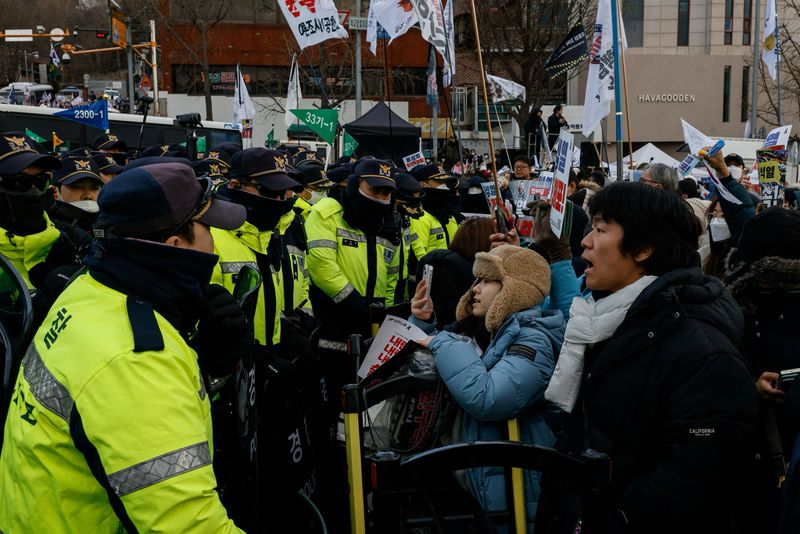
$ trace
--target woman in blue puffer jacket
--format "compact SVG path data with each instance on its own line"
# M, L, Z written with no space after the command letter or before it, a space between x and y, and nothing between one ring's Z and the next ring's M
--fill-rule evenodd
M462 410L456 434L457 440L463 442L507 439L507 420L518 417L523 442L551 447L556 439L541 415L545 405L544 392L554 369L554 361L563 340L565 322L561 311L543 309L540 305L550 290L550 269L546 261L534 251L505 244L489 252L476 254L473 273L478 279L459 302L456 312L457 322L447 331L435 333L432 320L433 304L425 296L424 281L418 288L412 303L413 322L431 336L419 342L433 352L438 373ZM480 468L467 471L467 486L486 511L508 510L503 468ZM530 533L532 527L540 492L540 473L525 471L525 499Z

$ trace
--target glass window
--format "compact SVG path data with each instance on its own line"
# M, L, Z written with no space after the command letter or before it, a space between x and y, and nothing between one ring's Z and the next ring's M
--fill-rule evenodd
M724 34L724 45L731 45L733 40L733 20L734 0L725 0Z
M644 11L644 0L623 0L621 6L621 11L628 47L643 47Z
M730 121L730 96L731 74L731 66L724 66L723 91L723 111L722 122L726 123Z
M742 45L751 45L751 35L752 13L752 0L743 0L743 26Z
M741 114L740 118L741 122L745 122L748 120L749 102L749 90L750 82L749 78L750 74L750 66L743 66L742 74L741 99Z
M678 11L678 39L677 46L689 46L689 32L690 0L679 0Z

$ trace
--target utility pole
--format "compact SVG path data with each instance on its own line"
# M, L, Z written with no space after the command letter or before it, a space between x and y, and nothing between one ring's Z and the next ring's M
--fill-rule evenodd
M355 47L355 115L356 119L361 118L362 104L362 82L361 78L362 74L362 45L361 41L362 33L360 30L355 30L354 35L356 40ZM361 9L362 7L361 0L355 0L355 8L356 16L360 19L362 14Z
M150 40L151 50L152 72L152 79L154 95L154 102L155 114L159 116L159 96L158 73L157 47L156 40L156 28L154 20L149 20L150 24L151 36Z
M133 79L134 71L134 66L132 40L131 19L128 17L125 18L126 34L126 46L128 75L128 84L129 112L134 114L135 106L135 92Z
M750 137L755 139L756 135L757 108L758 96L758 76L760 63L759 54L760 39L759 32L761 3L760 0L756 0L755 9L755 13L753 30L754 42L754 50L751 87L752 97L750 120Z

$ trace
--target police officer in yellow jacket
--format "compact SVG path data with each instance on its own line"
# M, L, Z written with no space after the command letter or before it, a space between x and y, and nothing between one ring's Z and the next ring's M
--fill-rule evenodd
M335 185L328 177L322 161L314 158L308 158L309 153L305 153L307 158L302 160L294 167L298 174L298 180L303 186L303 191L297 194L298 198L295 205L295 211L301 213L304 221L308 218L312 206L325 197L326 191Z
M212 230L215 241L215 250L220 259L212 280L223 285L230 291L234 289L236 275L244 264L249 264L261 272L263 280L257 303L254 327L256 340L267 348L280 344L281 334L281 314L284 309L284 285L282 273L283 246L281 236L290 226L295 216L292 210L294 203L293 193L302 190L302 186L287 174L286 156L279 152L259 147L253 147L234 154L231 165L230 182L218 190L217 196L245 207L247 211L247 219L241 227L233 230Z
M99 196L99 218L94 232L98 238L93 254L87 258L88 272L78 276L60 296L28 348L19 373L5 427L5 443L0 460L0 532L31 532L239 532L219 500L212 464L212 433L209 402L200 368L226 345L190 348L186 331L198 321L202 333L211 325L227 345L245 342L244 316L219 318L217 305L207 306L210 297L220 304L219 295L232 299L223 288L208 285L215 262L209 224L231 229L241 224L245 216L243 208L212 199L210 180L198 181L187 164L159 164L127 171L104 187Z
M420 165L411 169L411 174L418 180L425 193L422 203L424 210L422 217L411 221L411 231L419 237L411 244L417 260L433 250L447 248L452 240L458 227L456 215L450 204L451 191L454 189L457 179L448 175L440 165Z
M395 202L394 225L400 237L400 246L390 267L388 276L394 297L393 301L387 305L398 304L410 301L415 280L410 275L410 266L416 265L416 258L413 258L412 243L418 239L417 234L411 231L411 221L420 218L423 214L421 202L425 195L418 182L410 175L406 173L397 173L396 178L397 190L395 194Z

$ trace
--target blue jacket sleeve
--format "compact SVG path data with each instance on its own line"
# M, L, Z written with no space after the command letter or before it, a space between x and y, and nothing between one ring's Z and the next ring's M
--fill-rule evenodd
M412 315L408 317L408 322L419 328L424 332L429 335L434 335L436 332L436 318L435 313L431 317L429 322L418 319Z
M550 294L541 306L545 309L560 310L565 318L569 318L569 312L573 299L581 295L578 280L573 269L571 260L564 260L551 264L551 289Z
M726 221L730 230L733 244L737 242L744 225L749 219L755 216L755 207L751 196L744 187L730 176L720 180L723 186L734 196L741 201L741 204L736 204L729 201L719 194L719 201Z
M470 341L465 338L446 332L439 333L429 344L429 349L434 353L437 370L452 396L465 411L477 419L486 421L510 419L526 408L541 401L554 367L551 344L543 333L533 330L514 339L509 345L522 345L536 351L534 357L505 353L490 370Z

